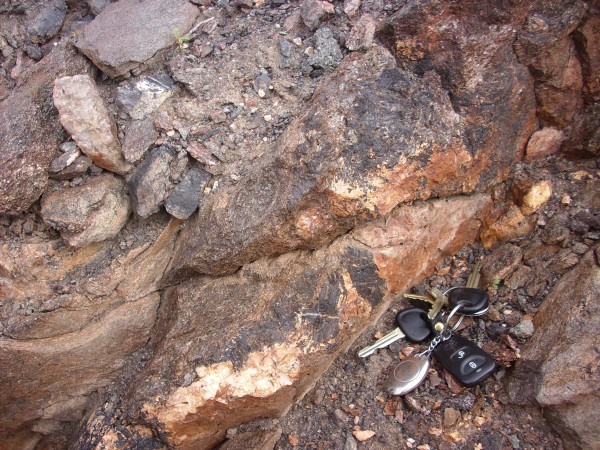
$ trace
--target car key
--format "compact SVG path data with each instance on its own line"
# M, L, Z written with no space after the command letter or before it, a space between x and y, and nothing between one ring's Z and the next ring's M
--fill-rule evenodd
M415 307L410 307L399 312L396 316L396 323L398 327L371 345L362 349L358 353L358 357L366 357L372 354L378 349L383 348L398 340L406 337L409 341L417 343L422 342L430 338L433 334L430 321L425 310Z
M496 368L495 362L491 356L473 342L459 335L452 335L449 339L442 342L434 348L433 352L445 369L453 375L459 382L468 387L472 387L478 385L493 373Z
M489 297L487 293L481 289L468 287L458 287L449 289L446 293L447 294L449 307L453 308L459 305L461 306L458 312L464 315L478 316L485 314L489 308Z
M395 366L386 383L386 390L392 395L405 395L418 387L424 380L428 372L431 354L439 344L451 338L452 334L457 328L462 320L462 315L456 324L449 330L449 325L450 321L457 312L460 307L456 307L450 313L447 319L442 324L443 328L440 333L433 338L427 350L415 355L413 355L403 360Z

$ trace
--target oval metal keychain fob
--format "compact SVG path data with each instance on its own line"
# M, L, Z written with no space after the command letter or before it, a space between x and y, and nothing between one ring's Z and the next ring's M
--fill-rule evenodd
M392 395L404 395L412 391L419 386L427 375L430 364L430 359L429 355L418 354L408 357L397 364L387 381L386 386L386 390Z

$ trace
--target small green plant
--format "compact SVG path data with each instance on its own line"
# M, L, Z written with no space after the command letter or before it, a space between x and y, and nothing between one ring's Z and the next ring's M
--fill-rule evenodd
M490 286L490 290L494 290L493 291L497 290L502 280L499 278L495 278L493 281L492 285Z
M172 31L173 35L175 36L177 40L178 46L182 49L188 48L188 46L186 42L188 42L193 38L188 34L182 35L179 29L175 27Z

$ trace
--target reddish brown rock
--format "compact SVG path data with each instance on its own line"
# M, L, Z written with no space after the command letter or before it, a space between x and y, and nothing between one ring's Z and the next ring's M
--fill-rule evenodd
M556 128L546 127L533 133L527 145L525 156L525 161L530 162L534 160L542 158L558 153L561 145L564 139L564 133Z
M329 246L315 251L289 253L275 258L268 258L246 265L234 275L215 278L202 276L189 279L167 290L162 306L161 320L153 340L155 356L143 374L123 398L127 413L159 431L170 447L192 449L210 448L223 439L226 429L260 416L275 417L285 413L292 403L304 395L339 352L346 350L365 327L387 309L392 298L385 293L403 290L431 271L437 262L476 237L479 223L477 217L489 203L489 197L480 195L467 198L460 197L403 207L393 211L388 222L381 221L337 240ZM114 433L115 428L104 422L100 435ZM99 435L88 430L89 438L99 439Z
M52 160L60 154L58 146L64 139L64 132L58 121L58 117L52 103L52 88L55 78L76 73L86 73L91 67L87 60L64 43L60 43L44 58L26 72L26 84L18 86L9 96L0 103L0 143L0 213L15 213L27 210L42 194L46 186L48 177L47 172Z
M349 55L336 72L319 87L307 111L288 127L274 151L264 158L234 185L225 185L208 196L181 236L171 270L175 278L191 273L218 274L232 272L246 263L267 255L278 254L300 248L316 248L358 225L388 212L402 202L471 191L480 185L503 178L520 148L520 139L495 143L473 155L469 150L469 138L463 134L464 123L453 107L437 76L431 72L421 78L396 68L392 56L380 47L375 47L369 53Z
M538 106L538 114L543 124L562 128L568 125L583 103L581 93L583 82L582 72L575 45L571 36L581 22L585 14L585 4L579 1L566 4L558 0L540 3L533 3L534 7L528 16L515 42L515 51L520 61L529 67L536 79L535 89Z
M600 18L596 6L596 11L593 7L580 26L573 35L581 60L585 85L584 93L589 97L589 100L600 100Z
M567 449L584 448L597 449L600 441L600 431L597 426L600 421L600 414L596 404L600 398L600 386L597 369L600 362L597 349L600 344L598 333L589 331L600 329L600 270L593 251L589 251L574 270L563 276L544 301L534 319L535 333L523 350L509 381L508 390L511 400L519 404L535 404L544 408L545 415L562 437Z
M520 208L516 205L511 205L503 215L497 218L493 217L488 218L484 223L480 238L483 245L488 248L492 247L499 243L526 236L534 229L533 220L524 215Z

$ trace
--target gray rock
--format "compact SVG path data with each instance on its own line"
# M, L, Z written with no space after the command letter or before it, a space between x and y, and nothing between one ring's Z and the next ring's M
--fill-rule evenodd
M326 27L318 29L315 35L315 51L313 55L309 57L307 61L311 66L329 71L333 70L339 65L343 58L343 55L339 46L330 29Z
M556 214L549 220L540 236L543 242L547 244L559 244L568 239L570 235L570 231L568 227L569 219L566 213L564 214Z
M159 135L159 134L154 127L152 118L147 118L143 120L134 121L128 125L125 131L125 135L122 146L122 152L124 157L127 161L132 163L136 162L142 158L148 149L155 141Z
M534 326L532 320L523 320L518 324L514 327L510 329L510 333L515 337L522 339L526 339L531 337L534 332Z
M211 178L211 174L205 171L200 165L196 164L187 173L181 182L174 188L165 202L165 206L168 213L177 218L184 220L189 218L196 210L199 205L201 196L206 185Z
M170 147L166 145L153 149L150 154L134 172L129 181L129 189L131 196L133 209L137 215L143 218L147 217L152 214L158 212L170 185L169 178L169 166L175 154L174 150Z
M85 0L88 5L92 14L97 15L104 10L107 5L112 1L109 0Z
M59 31L65 19L67 10L67 6L64 0L54 0L47 5L46 5L34 19L28 29L28 35L30 40L35 43L43 43L55 36Z
M328 2L319 0L304 0L301 5L300 10L301 19L305 26L312 31L316 30L324 19L328 16L334 14L334 8L332 4Z
M174 89L173 80L166 74L145 77L133 81L129 81L120 86L117 93L116 102L134 119L139 120L143 119L153 112L166 100L173 94Z
M41 216L45 222L59 231L61 235L71 246L82 247L94 242L98 242L115 237L125 224L131 211L127 196L125 183L122 179L107 173L90 179L84 184L77 187L58 190L45 195L42 199L41 206Z
M77 144L75 142L71 141L67 141L67 142L62 143L59 147L62 152L68 152L72 150L77 148Z
M59 172L58 173L50 174L50 178L58 180L70 180L76 178L85 174L92 164L92 162L90 158L84 155L82 155L75 159L74 162Z
M93 79L87 75L75 75L77 76L59 78L55 82L53 94L54 103L60 114L60 121L81 150L90 157L97 166L121 174L128 172L132 166L124 160L117 136L117 129L113 118L107 109Z
M0 181L0 213L24 211L40 197L47 184L49 166L58 153L57 148L64 140L64 130L60 125L56 111L52 104L51 92L55 78L74 73L83 73L91 68L90 63L80 54L67 48L66 42L53 47L50 53L28 71L27 82L17 87L0 104Z
M372 45L377 24L374 18L369 14L363 14L354 26L347 40L346 45L349 50L354 51L364 49L369 49Z
M75 45L109 76L116 77L124 75L156 56L163 50L176 44L178 34L185 35L191 28L199 12L197 7L184 0L147 0L143 2L136 0L123 0L110 4L89 24L85 27L81 36Z
M269 87L272 81L270 77L266 74L262 74L254 80L254 88L257 93L261 98L265 98L269 96L270 91Z
M594 252L590 249L575 268L561 278L544 301L534 319L536 331L521 353L507 387L510 400L518 404L534 404L544 408L544 414L561 436L567 448L596 448L600 438L600 431L597 426L600 421L600 410L597 406L600 399L600 375L597 370L597 350L600 346L600 337L597 331L600 327L600 267L594 262Z
M60 156L53 160L50 166L50 173L57 173L61 171L67 167L75 161L81 154L78 148L75 148L61 154Z

